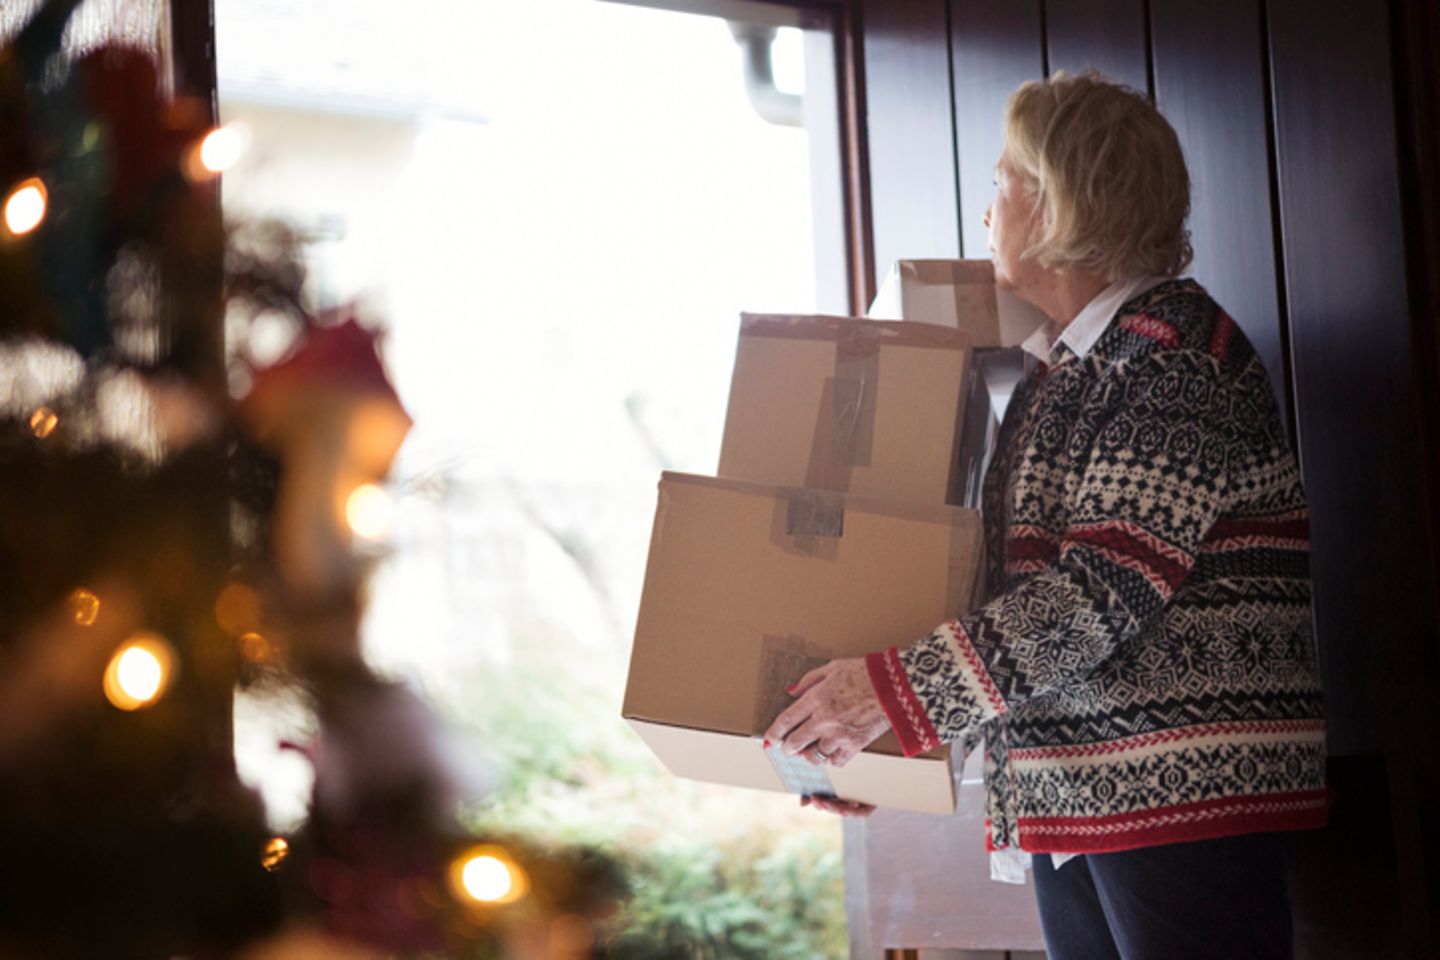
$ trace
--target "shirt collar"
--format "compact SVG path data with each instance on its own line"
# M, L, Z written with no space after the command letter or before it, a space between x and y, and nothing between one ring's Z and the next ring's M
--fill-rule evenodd
M1060 333L1058 337L1054 336L1052 323L1043 325L1021 344L1023 351L1047 363L1052 362L1052 353L1062 344L1079 358L1085 357L1109 326L1120 307L1131 299L1163 282L1167 278L1155 276L1141 276L1113 282L1092 299Z

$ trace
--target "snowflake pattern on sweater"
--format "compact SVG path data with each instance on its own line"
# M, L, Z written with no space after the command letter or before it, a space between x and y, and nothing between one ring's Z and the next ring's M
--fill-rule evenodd
M1265 370L1245 336L1197 283L1181 279L1160 284L1124 305L1090 352L1080 358L1061 345L1019 384L1009 406L986 481L985 508L991 601L911 645L867 658L873 684L908 755L985 733L989 845L1038 852L1100 852L1264 830L1309 828L1326 822L1324 727L1311 629L1307 515L1297 463L1290 452Z

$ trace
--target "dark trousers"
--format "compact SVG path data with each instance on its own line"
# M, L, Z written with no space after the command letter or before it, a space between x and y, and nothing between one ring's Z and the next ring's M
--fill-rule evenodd
M1291 920L1285 880L1285 833L1265 833L1151 847L1116 853L1081 855L1055 869L1048 854L1033 857L1039 912L1049 960L1199 960L1204 957L1237 960L1289 960L1292 956Z

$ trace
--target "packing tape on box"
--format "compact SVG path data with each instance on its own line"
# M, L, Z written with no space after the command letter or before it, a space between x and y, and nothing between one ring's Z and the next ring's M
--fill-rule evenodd
M809 489L785 488L776 494L770 541L785 550L821 559L835 559L838 555L839 541L844 531L845 498L843 494Z
M869 465L872 461L880 372L879 352L885 328L869 324L840 327L836 339L834 373L823 385L807 466L805 486L815 489L849 491L854 467Z
M784 753L778 744L764 750L787 792L801 796L820 796L830 798L838 797L828 774L828 767L812 763L801 756L789 756Z
M768 728L777 716L792 704L795 699L786 689L812 670L833 660L832 651L828 648L807 642L804 637L797 635L782 636L765 634L762 641L759 673L756 689L753 729L762 731Z

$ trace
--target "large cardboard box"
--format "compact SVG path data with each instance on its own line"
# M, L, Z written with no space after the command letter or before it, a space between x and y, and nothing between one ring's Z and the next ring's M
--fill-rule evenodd
M831 794L893 808L947 813L955 809L948 747L919 758L905 759L893 734L887 734L843 768L819 767L763 749L759 736L791 699L784 689L819 664L910 642L968 607L980 572L982 537L979 515L972 510L667 473L663 475L622 714L667 768L682 777L767 790Z
M721 478L940 504L962 502L966 478L958 455L965 400L972 379L969 338L959 331L929 325L825 316L744 315L742 320L718 472Z
M1049 319L1037 308L995 286L993 264L988 260L901 260L895 262L877 294L868 314L872 319L905 320L956 328L968 333L975 348L998 348L1018 346Z

